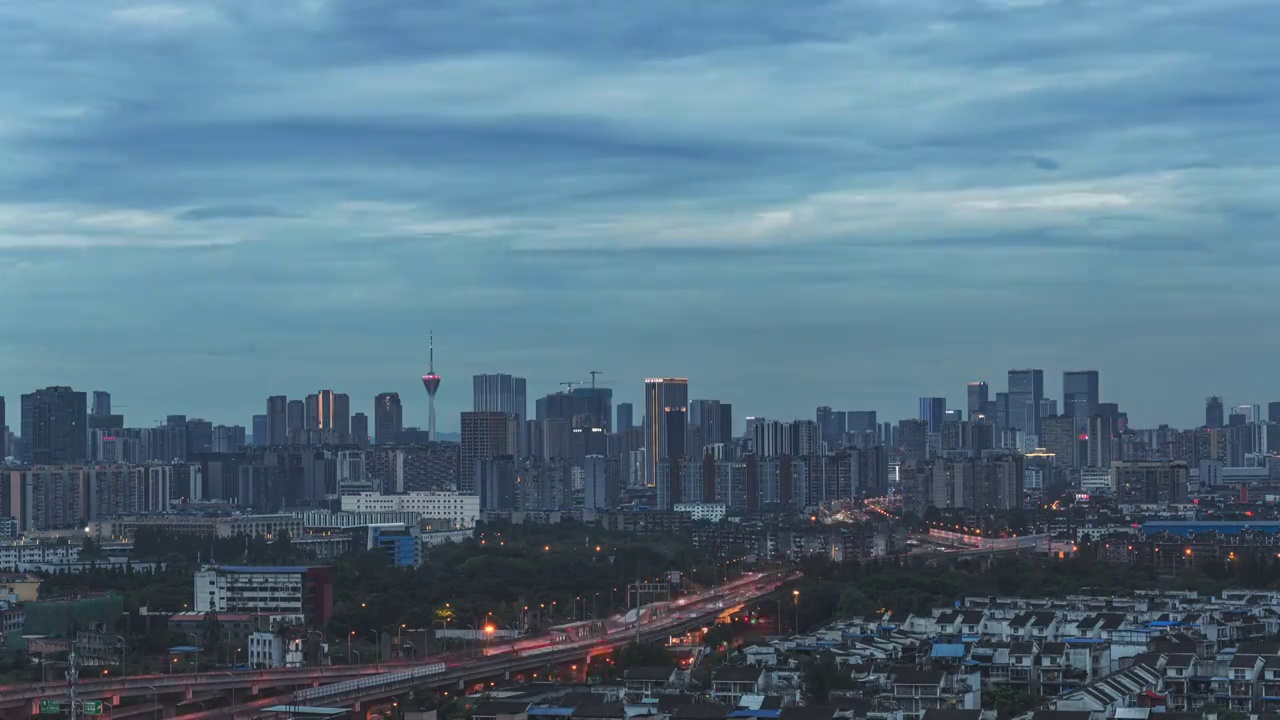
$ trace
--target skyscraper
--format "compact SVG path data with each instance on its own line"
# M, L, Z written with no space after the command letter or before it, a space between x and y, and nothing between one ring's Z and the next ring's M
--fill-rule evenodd
M602 428L608 432L612 432L613 418L612 395L612 389L601 387L578 387L572 389L569 393L573 399L576 415L581 416L580 423L589 427Z
M721 426L723 415L721 409L721 403L717 400L704 400L692 400L689 406L688 423L689 430L694 442L693 446L687 448L689 455L695 459L700 459L705 451L706 446L723 442L723 433Z
M616 409L617 419L615 432L623 432L632 427L634 422L633 407L632 403L619 403Z
M106 416L111 415L111 397L109 392L103 391L94 391L92 397L92 405L91 414L94 416Z
M349 435L351 431L351 419L349 395L342 393L333 393L332 430L340 436L345 435Z
M731 403L720 402L721 418L720 426L722 434L720 442L726 444L730 444L734 438L733 431L733 408Z
M514 414L499 412L473 412L461 412L461 441L459 487L460 492L474 494L477 488L476 473L479 462L503 456L514 456L517 451L517 426Z
M320 420L321 414L320 397L317 393L306 396L305 405L305 415L303 429L309 431L316 430L320 430Z
M255 436L255 443L270 446L279 446L288 443L288 434L287 411L289 404L287 397L282 395L269 396L267 400L266 417L267 426L265 437L260 439Z
M264 446L268 444L268 426L268 416L264 414L256 414L252 416L252 444L256 446Z
M315 396L311 396L316 398L314 429L345 434L350 433L350 409L349 396L341 393L335 393L331 390L322 390Z
M925 397L919 399L919 419L926 422L928 428L927 432L933 434L939 433L946 414L946 399L941 397Z
M1063 373L1063 396L1062 415L1075 419L1077 430L1081 433L1087 432L1088 419L1097 413L1097 408L1100 400L1098 371L1089 370L1085 371L1068 371Z
M1022 430L1026 435L1039 435L1039 414L1041 402L1044 396L1043 383L1043 371L1039 369L1023 369L1008 371L1008 428Z
M989 384L983 381L974 381L967 384L967 407L968 415L971 419L976 415L983 412L983 408L989 400Z
M834 411L831 407L823 406L818 408L815 414L818 431L822 441L832 450L843 445L845 435L847 431L847 414L842 411Z
M309 429L306 419L308 416L306 411L307 405L306 401L302 400L288 400L286 414L285 439L291 437L293 433Z
M380 445L397 443L403 427L403 411L399 393L387 392L375 396L374 421L374 442Z
M650 487L656 487L658 462L684 457L688 407L688 378L647 378L645 382L645 416L646 484Z
M876 411L847 411L846 414L847 421L846 425L848 433L863 433L877 430L878 425Z
M1206 399L1206 419L1205 426L1212 429L1224 427L1224 405L1221 397L1217 396L1211 396Z
M87 413L87 395L64 386L53 386L21 396L21 417L22 437L28 448L28 454L32 465L78 463L88 460Z
M7 446L8 431L6 423L6 409L4 396L0 396L0 461L9 456L9 449Z
M1280 452L1280 402L1268 402L1267 413L1268 424L1266 429L1267 449L1270 452ZM3 426L2 415L3 401L0 397L0 426Z
M473 410L479 412L502 412L516 415L521 426L527 419L526 379L506 374L483 374L473 376Z
M369 426L368 417L365 413L359 412L352 416L351 421L351 435L353 443L363 446L369 442Z

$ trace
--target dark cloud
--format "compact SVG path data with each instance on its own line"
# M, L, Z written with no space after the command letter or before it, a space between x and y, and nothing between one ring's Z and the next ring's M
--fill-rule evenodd
M1005 366L1100 367L1108 395L1140 422L1194 422L1198 397L1218 393L1256 403L1270 371L1262 365L1214 371L1246 324L1213 301L1276 302L1275 213L1280 66L1270 49L1280 28L1280 7L1264 0L863 2L854 0L654 0L627 4L550 0L438 0L430 3L231 0L216 4L81 0L74 13L34 3L0 5L0 302L23 311L0 315L1 395L52 382L110 388L147 413L185 412L245 423L266 394L340 385L358 399L392 388L413 396L429 329L436 329L445 376L444 417L466 405L465 374L483 371L522 371L535 389L554 389L578 363L608 370L621 399L634 399L643 375L670 373L695 377L697 396L721 396L758 415L807 415L815 404L878 408L889 417L912 414L911 397L959 393L967 379L998 380ZM1250 332L1256 358L1280 350L1268 336Z

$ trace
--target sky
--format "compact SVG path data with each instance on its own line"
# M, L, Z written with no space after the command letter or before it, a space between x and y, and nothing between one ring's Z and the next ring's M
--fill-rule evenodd
M111 391L129 425L148 426L172 412L247 425L270 393L301 397L324 387L351 394L353 410L371 414L374 393L400 391L408 424L424 424L428 331L436 333L439 428L452 430L471 400L470 375L501 371L528 377L530 400L599 369L619 401L640 401L644 376L689 376L691 396L732 401L739 416L812 417L815 406L878 410L884 419L914 417L919 396L941 395L962 406L966 381L984 379L1003 391L1008 368L1044 367L1050 396L1059 397L1061 370L1099 369L1104 400L1118 402L1137 426L1202 424L1205 395L1223 395L1228 405L1280 400L1274 369L1280 335L1265 329L1280 297L1277 209L1280 201L1280 5L1271 0L656 0L222 0L218 2L0 1L0 357L0 390L16 413L18 394L52 384Z

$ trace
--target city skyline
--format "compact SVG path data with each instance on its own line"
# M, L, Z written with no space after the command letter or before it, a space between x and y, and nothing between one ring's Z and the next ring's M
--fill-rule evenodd
M1222 404L1223 422L1230 412L1259 409L1261 422L1268 420L1266 409L1274 400L1259 397L1246 402L1211 394L1187 399L1191 407L1180 415L1190 416L1185 423L1155 417L1149 421L1143 409L1115 399L1119 395L1112 390L1104 371L1076 369L1058 371L1046 368L1016 368L963 383L954 392L900 399L893 406L905 408L899 413L853 400L846 402L829 399L791 413L761 413L735 395L720 397L702 391L698 378L686 378L685 402L720 401L733 407L735 429L740 435L746 418L763 418L785 422L811 419L824 408L840 412L868 411L877 414L880 422L896 423L901 420L923 419L934 410L926 410L925 401L944 400L946 411L960 410L969 418L970 391L976 384L985 384L993 401L999 395L1007 395L1008 381L991 380L1034 370L1043 373L1042 398L1055 407L1059 417L1073 414L1067 394L1081 387L1068 385L1066 376L1091 378L1085 387L1106 405L1119 406L1129 419L1129 427L1154 428L1162 424L1184 429L1206 425L1206 405L1215 399ZM259 399L261 407L247 408L242 416L218 417L189 408L156 406L160 418L151 423L137 421L132 413L121 413L127 427L160 426L176 413L220 425L237 425L252 430L255 416L261 416L269 433L277 433L285 424L286 403L307 407L305 417L314 417L329 396L337 399L349 420L360 412L367 416L373 434L383 396L396 395L395 427L427 430L429 419L429 401L420 384L410 391L384 390L369 396L342 391L340 382L321 390L306 390L299 394L271 394ZM465 386L454 391L465 398L456 413L451 410L459 398L446 399L438 415L444 422L437 431L455 437L460 431L460 414L477 410L497 410L488 396L494 390L487 387L482 400L481 381L496 382L503 377L526 403L522 418L533 419L538 398L566 391L567 382L561 380L557 387L540 390L517 372L498 372L470 375L457 373ZM623 383L607 382L613 393L612 406L632 406L634 427L643 427L648 377L640 382L635 402L630 400ZM67 383L47 387L69 387L92 398L100 395L122 408L136 407L136 398L125 398L111 389L89 389ZM32 388L20 391L5 391L0 398L16 398L45 388ZM10 417L6 423L16 435L21 430ZM590 380L572 383L579 388L590 387ZM319 430L322 419L311 424Z
M540 390L565 381L564 368L603 369L639 405L635 382L652 375L690 376L696 393L771 417L806 416L821 403L877 408L887 418L912 416L919 396L959 399L956 388L976 378L998 385L1007 367L1099 369L1109 398L1132 410L1137 423L1193 424L1204 395L1262 403L1273 382L1265 361L1280 345L1238 306L1266 306L1277 285L1270 222L1280 176L1267 139L1277 133L1271 5L1174 0L1157 12L1139 3L981 0L965 4L783 2L690 4L658 0L598 10L513 0L510 16L484 13L472 2L273 3L189 4L120 1L63 7L13 2L0 11L0 152L0 303L0 373L9 395L51 385L112 389L139 424L153 424L174 406L242 425L264 396L334 387L358 399L393 390L405 398L406 423L423 426L428 327L441 339L439 418L446 431L469 402L461 377L515 371ZM1225 369L1228 350L1249 347Z

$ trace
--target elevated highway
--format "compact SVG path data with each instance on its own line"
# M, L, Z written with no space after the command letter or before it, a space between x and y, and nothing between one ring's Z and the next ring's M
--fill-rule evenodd
M402 693L413 688L443 687L611 652L638 638L646 641L657 640L706 624L769 595L798 576L774 573L749 575L699 595L677 600L665 606L668 614L632 623L618 617L607 619L607 636L574 642L529 647L525 638L518 650L513 642L491 645L482 657L467 658L457 655L375 665L347 665L248 671L217 671L192 674L152 675L83 680L77 685L80 699L107 701L115 710L112 717L174 716L174 710L191 701L212 706L222 703L222 696L258 699L228 707L181 713L180 717L202 718L255 717L261 708L290 701L300 692L345 684L349 690L332 693L332 703L357 704ZM65 698L66 682L0 686L0 718L28 718L37 712L40 698ZM357 690L348 681L391 676L404 675L403 680L377 683ZM443 671L429 676L407 677L411 670L435 663L443 663ZM331 702L327 696L311 701L316 705ZM123 700L134 703L122 707Z

